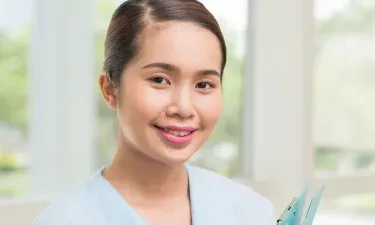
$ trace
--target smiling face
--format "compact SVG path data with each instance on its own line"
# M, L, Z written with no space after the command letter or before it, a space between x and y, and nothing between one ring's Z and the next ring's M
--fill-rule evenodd
M221 114L222 99L221 92L221 65L222 57L219 41L213 33L192 23L184 22L164 22L146 29L142 32L138 56L128 64L122 76L120 87L116 97L116 101L112 98L105 98L110 106L117 109L117 114L120 133L120 137L125 145L131 150L163 163L170 164L178 164L187 161L202 145L209 137L218 121ZM102 88L104 94L109 91Z

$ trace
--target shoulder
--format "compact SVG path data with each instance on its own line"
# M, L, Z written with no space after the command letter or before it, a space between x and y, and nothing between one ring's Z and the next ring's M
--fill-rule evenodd
M77 224L84 225L94 225L94 219L92 215L95 215L97 204L95 203L94 192L97 185L96 180L90 180L90 181L68 193L61 196L56 199L39 214L34 221L32 225L73 225Z
M237 217L239 217L239 221L248 221L251 219L254 223L256 220L258 225L276 225L276 219L273 206L269 199L268 199L251 188L211 171L201 168L192 166L188 166L189 172L196 179L203 184L213 191L220 199L224 199L227 203L231 204L237 214ZM215 190L212 190L213 186Z
M273 208L269 200L251 188L233 180L211 171L202 168L189 165L188 170L190 175L194 180L198 180L202 185L206 185L211 187L215 187L216 190L221 193L233 200L241 202L246 202L249 204L257 205L257 207Z

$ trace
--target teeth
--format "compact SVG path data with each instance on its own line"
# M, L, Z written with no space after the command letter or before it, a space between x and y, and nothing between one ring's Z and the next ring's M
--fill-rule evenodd
M163 128L163 130L175 136L177 136L182 137L187 135L191 133L192 132L186 131L181 131L171 130Z

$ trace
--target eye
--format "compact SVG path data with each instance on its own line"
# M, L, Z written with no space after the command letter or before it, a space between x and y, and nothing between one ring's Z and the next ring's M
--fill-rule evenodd
M196 86L196 88L203 89L215 88L214 87L214 85L212 83L208 82L199 82Z
M149 80L155 84L166 85L170 84L170 82L165 78L161 76L156 76L149 79Z

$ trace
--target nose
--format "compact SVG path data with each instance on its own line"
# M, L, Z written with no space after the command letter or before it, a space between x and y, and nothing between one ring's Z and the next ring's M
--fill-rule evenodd
M171 102L167 109L167 115L171 117L190 118L194 116L194 104L192 96L193 94L191 90L187 87L186 87L174 90L171 94Z

